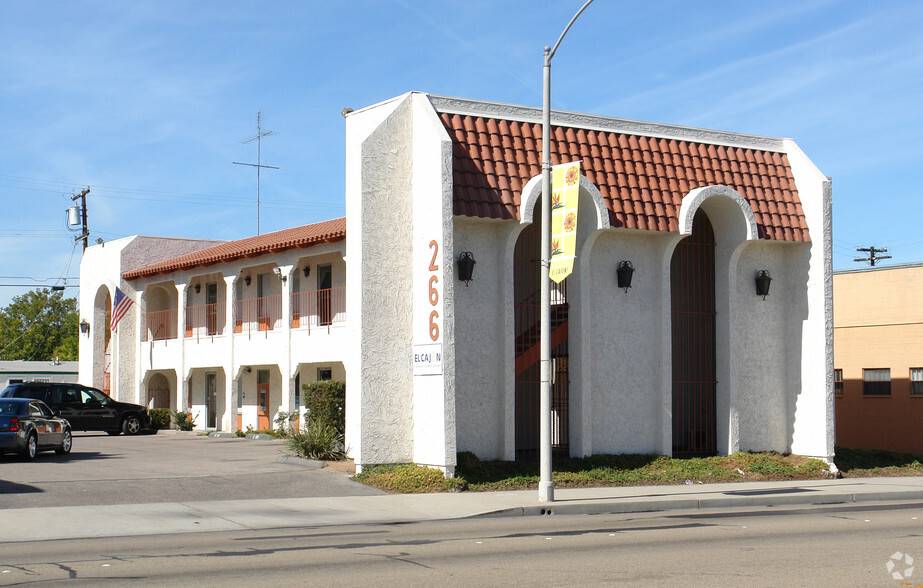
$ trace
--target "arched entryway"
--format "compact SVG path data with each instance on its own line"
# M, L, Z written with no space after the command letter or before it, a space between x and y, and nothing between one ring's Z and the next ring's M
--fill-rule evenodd
M157 373L151 376L147 385L147 398L148 408L155 409L170 409L172 397L170 383L164 374Z
M540 221L535 221L522 231L515 246L514 261L515 365L516 376L515 393L515 447L517 459L537 458L539 454L539 414L541 377L540 368L540 283L541 275L540 250ZM556 455L567 456L569 451L568 409L569 405L568 376L568 306L566 280L560 284L552 283L551 304L551 340L553 368L551 431L552 439L552 452Z
M111 341L110 319L111 315L111 296L108 288L104 285L98 288L94 301L93 320L90 331L93 343L93 365L92 382L93 386L102 390L107 394L110 394L111 380L111 354L109 346Z
M692 233L676 246L671 263L672 381L672 453L674 457L717 455L716 371L715 236L711 223L704 211L700 209L695 214Z

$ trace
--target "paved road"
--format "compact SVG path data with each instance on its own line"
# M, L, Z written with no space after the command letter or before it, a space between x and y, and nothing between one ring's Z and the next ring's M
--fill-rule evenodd
M284 444L278 440L218 439L171 432L161 432L155 435L113 436L85 433L75 433L73 449L68 457L42 452L34 462L26 463L11 455L0 456L0 509L21 508L252 499L375 495L381 492L351 481L346 473L308 467L305 462L293 459L279 463L284 454Z
M923 572L912 571L904 554L923 559L923 504L906 504L771 508L557 517L528 517L424 522L402 525L360 525L144 536L28 543L4 544L0 558L0 585L42 584L180 586L244 586L273 584L307 586L663 586L671 588L686 586L915 586L923 583Z

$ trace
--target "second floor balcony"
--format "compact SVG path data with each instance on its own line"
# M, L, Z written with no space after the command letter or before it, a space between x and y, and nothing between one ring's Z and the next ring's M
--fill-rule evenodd
M345 287L291 293L290 326L294 329L304 329L310 332L321 328L329 331L332 325L346 323ZM283 324L282 295L263 297L233 301L233 333L240 334L267 333L281 328ZM227 308L224 301L202 305L188 306L183 309L183 337L198 339L223 335L227 327ZM177 339L179 326L177 309L143 312L141 341L152 341Z

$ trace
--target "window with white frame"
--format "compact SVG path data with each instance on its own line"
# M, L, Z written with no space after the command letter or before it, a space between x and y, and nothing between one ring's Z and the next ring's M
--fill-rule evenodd
M923 396L923 368L910 368L910 394L914 396Z
M843 369L834 369L834 388L836 396L843 396L844 391Z
M871 368L869 369L863 369L864 383L863 394L866 396L891 396L891 379L890 368Z

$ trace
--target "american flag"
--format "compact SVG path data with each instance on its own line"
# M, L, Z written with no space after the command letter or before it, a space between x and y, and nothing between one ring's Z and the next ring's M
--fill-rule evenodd
M120 320L127 312L133 303L134 302L117 287L113 306L110 324L110 330L113 332L117 331L117 326Z

